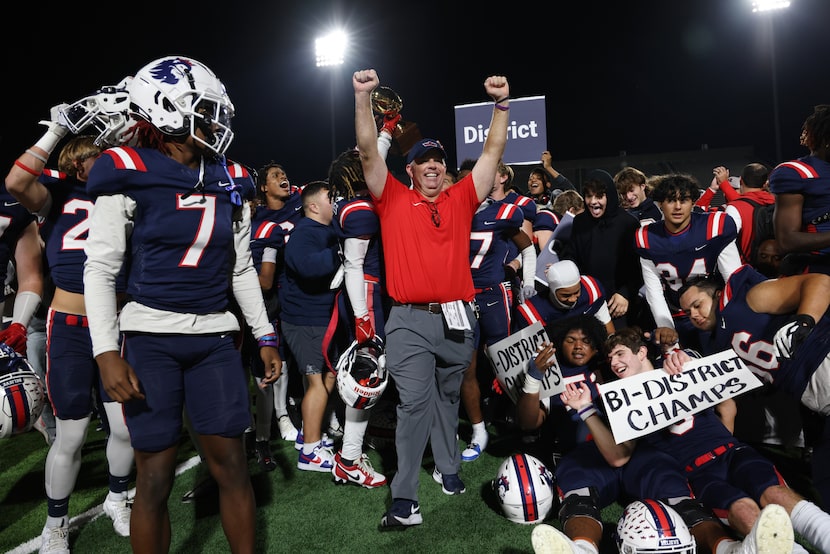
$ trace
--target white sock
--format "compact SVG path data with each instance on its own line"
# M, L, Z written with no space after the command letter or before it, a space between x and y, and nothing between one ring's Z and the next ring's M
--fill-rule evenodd
M303 445L303 446L302 450L303 454L308 455L312 454L315 448L321 444L321 441L317 441L312 443L306 442Z
M118 493L110 490L108 493L107 498L108 501L119 502L123 501L127 499L127 491Z
M54 517L48 516L45 524L45 528L53 528L67 526L68 524L68 519L66 516L62 517Z
M821 552L830 553L830 518L830 514L823 511L815 504L807 500L801 500L795 506L790 515L794 530L801 535L812 545Z
M284 415L288 415L287 404L287 390L288 386L287 363L283 361L281 375L272 385L275 412L278 418Z
M472 424L472 438L471 442L480 444L482 442L487 438L487 434L485 422L481 421L482 422Z

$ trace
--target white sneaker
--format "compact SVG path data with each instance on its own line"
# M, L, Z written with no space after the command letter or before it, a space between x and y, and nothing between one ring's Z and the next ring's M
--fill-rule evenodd
M321 442L310 454L306 454L301 450L298 457L297 468L301 470L323 472L331 473L334 463L334 455L331 449L325 446Z
M485 451L489 441L489 437L486 433L481 437L475 437L474 435L466 450L462 451L461 457L462 461L468 462L478 459L483 451Z
M41 546L39 552L42 554L70 554L69 543L69 530L68 525L57 527L44 527L41 536Z
M572 541L563 533L552 526L545 524L537 524L532 531L531 538L534 554L585 554L591 551L588 549L582 549Z
M130 526L131 508L127 499L116 501L107 498L103 504L103 512L113 520L113 527L116 533L121 536L126 537L130 536Z
M738 543L729 550L729 554L778 554L791 552L794 544L794 534L790 517L782 506L775 504L770 504L763 509L750 531L744 538L742 543Z
M282 439L286 441L296 441L298 435L298 431L288 415L283 415L278 417L278 426Z

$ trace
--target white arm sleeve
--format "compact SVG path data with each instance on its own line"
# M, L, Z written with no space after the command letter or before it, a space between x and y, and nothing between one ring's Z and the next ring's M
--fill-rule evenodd
M608 310L607 302L603 301L601 306L598 310L594 315L597 320L604 325L606 325L611 322L611 318L609 308Z
M370 241L369 239L355 238L349 238L345 240L344 247L345 282L347 294L355 316L359 318L368 314L368 310L364 277L363 265Z
M524 285L534 286L535 281L537 257L535 246L532 243L521 251L522 265L522 281Z
M734 271L741 267L742 263L740 252L735 239L722 250L718 256L718 269L724 281L727 281Z
M381 157L385 160L392 143L392 137L388 133L384 132L380 132L378 136L377 143L379 153Z
M234 246L236 257L231 284L233 293L245 319L255 338L259 338L265 335L275 334L274 326L268 319L257 273L253 265L250 247L251 223L251 212L247 209L242 209L243 216L242 221L234 222Z
M85 247L86 260L84 267L84 299L89 325L93 357L105 352L120 350L116 290L116 278L122 266L132 228L132 218L135 208L135 202L123 195L110 195L97 198L89 219L90 225Z
M669 307L663 293L663 288L656 268L653 261L641 257L640 259L645 291L646 300L650 308L652 314L658 327L664 327L675 328Z

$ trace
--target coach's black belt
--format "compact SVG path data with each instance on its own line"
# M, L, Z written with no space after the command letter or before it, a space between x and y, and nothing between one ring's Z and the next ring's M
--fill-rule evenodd
M442 308L440 303L427 303L423 304L405 303L394 301L392 305L397 306L412 307L410 308L426 311L432 314L442 314Z
M694 466L687 466L685 471L689 472L693 471L695 468L700 467L713 460L723 454L734 446L734 443L727 443L716 448L696 458L693 462Z

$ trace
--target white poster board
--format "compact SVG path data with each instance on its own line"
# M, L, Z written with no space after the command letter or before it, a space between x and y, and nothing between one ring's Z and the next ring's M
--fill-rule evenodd
M761 381L750 371L745 363L733 350L728 350L701 358L694 358L685 364L681 373L672 376L660 369L598 385L615 440L619 443L645 435L666 427L702 410L761 386Z
M487 347L487 353L496 374L497 379L502 389L515 404L521 393L526 374L527 361L534 359L542 345L550 341L544 328L539 321ZM540 400L561 392L565 389L561 371L554 356L552 367L545 372L540 393Z

